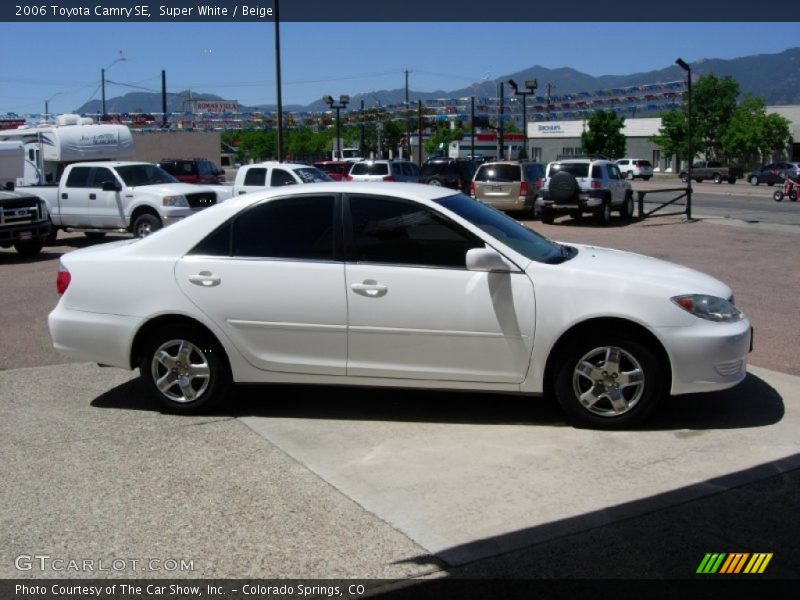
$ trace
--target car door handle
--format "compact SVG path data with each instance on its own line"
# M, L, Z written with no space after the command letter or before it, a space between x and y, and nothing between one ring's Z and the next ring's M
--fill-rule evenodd
M91 200L95 200L96 198L96 194L92 193L89 195L89 199Z
M61 195L61 199L68 199L68 194L66 193L62 193Z
M387 294L388 290L386 286L379 284L373 280L365 280L364 282L352 284L351 289L356 293L368 297L381 297Z
M196 275L189 276L189 281L194 284L203 287L213 287L219 285L221 282L221 278L213 276L211 272L207 271L203 271Z

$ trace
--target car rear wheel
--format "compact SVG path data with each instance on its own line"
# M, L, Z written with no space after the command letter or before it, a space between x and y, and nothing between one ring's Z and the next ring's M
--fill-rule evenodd
M721 184L722 180L722 176L718 173L714 173L716 174L713 174L713 180L715 184Z
M44 240L38 240L34 241L17 242L14 246L15 250L22 256L34 256L40 253L44 245Z
M605 226L609 224L611 219L611 209L610 202L607 198L603 202L602 206L598 208L594 215L596 220L598 224Z
M634 211L634 206L633 197L631 193L627 193L623 205L620 210L620 216L624 219L629 219L633 217Z
M546 207L542 207L540 215L541 215L541 221L545 224L553 224L555 219L555 212L552 208Z
M665 393L666 374L651 350L640 341L612 331L601 330L575 341L567 350L555 377L554 386L558 402L574 425L603 429L615 429L632 426L640 422L650 414Z
M759 180L757 176L752 176L749 181L752 186L756 186L759 184Z
M442 186L442 182L438 179L434 178L428 181L428 184L431 185L435 186L440 187Z
M146 342L139 361L140 378L153 396L167 411L182 414L193 414L206 411L219 404L224 398L231 384L231 376L227 360L219 344L209 335L198 328L181 324L162 328Z
M626 174L626 179L631 180L631 181L634 180L634 175L633 171L628 171Z

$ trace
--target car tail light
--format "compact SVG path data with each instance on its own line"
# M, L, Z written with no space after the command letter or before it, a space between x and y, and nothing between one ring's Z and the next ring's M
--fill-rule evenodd
M592 180L591 183L591 188L594 189L598 189L602 188L602 181L598 180Z
M469 195L474 198L475 196L475 185L474 181L471 181L469 187Z
M344 178L347 181L353 181L353 177L349 175L345 175Z
M56 290L59 295L63 295L67 289L71 281L71 274L63 264L59 262L59 265L56 283Z
M389 175L383 177L382 180L388 182L393 182L397 180L393 177L394 176Z
M527 196L528 192L528 183L526 182L521 182L519 195L522 196Z

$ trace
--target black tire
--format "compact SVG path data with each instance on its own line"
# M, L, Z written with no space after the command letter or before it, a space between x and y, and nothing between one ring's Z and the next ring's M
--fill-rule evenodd
M440 187L444 185L443 184L439 179L433 178L428 181L429 186L430 185L436 186Z
M44 245L44 240L36 240L32 241L17 242L14 246L15 250L22 256L34 256L40 253Z
M621 218L625 219L629 219L633 217L634 211L634 205L632 193L627 193L624 201L622 206L620 210L620 214Z
M605 198L603 201L602 205L595 211L594 216L595 220L599 225L606 226L610 224L611 216L611 208L609 199Z
M646 344L621 332L603 329L581 337L573 342L560 357L558 369L553 382L557 400L572 424L576 426L600 429L617 429L630 427L642 422L654 409L667 392L667 375L655 355Z
M717 184L721 184L722 180L722 176L718 173L714 173L712 177L714 183Z
M94 240L98 240L103 238L106 236L106 232L86 231L88 232L84 232L84 235L89 239Z
M635 177L633 171L631 170L626 173L626 179L631 181L634 180Z
M749 181L752 186L756 186L759 185L759 180L757 176L752 176L749 180Z
M214 338L197 327L183 324L175 324L161 328L144 343L139 362L140 376L143 383L163 408L169 412L180 414L195 414L207 411L216 406L224 399L231 385L231 376L228 362L221 347Z
M697 178L696 181L698 183L702 183L703 179L704 178Z
M683 183L688 183L689 181L688 174L684 173L682 173L681 175L680 173L680 178Z
M773 194L773 198L776 202L780 202L783 200L784 196L783 192L780 190L776 190Z
M49 246L55 245L57 241L58 233L59 228L55 226L50 222L51 227L50 232L45 240L45 244Z
M736 184L737 179L735 178L737 177L729 177L727 181L728 181L729 184Z
M542 207L540 214L541 220L544 224L553 224L555 219L555 212L552 208L546 207Z
M797 201L798 194L796 189L791 189L788 195L790 201L795 202Z
M159 217L150 213L143 213L136 218L132 226L132 233L137 237L144 237L162 228L162 223Z
M548 185L549 197L558 203L573 200L579 192L579 185L576 178L570 173L563 171L559 171L552 176Z

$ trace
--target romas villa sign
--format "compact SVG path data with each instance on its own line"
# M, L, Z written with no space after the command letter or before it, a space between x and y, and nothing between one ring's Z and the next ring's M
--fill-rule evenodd
M239 108L239 103L235 100L220 100L216 101L208 100L196 100L192 102L192 113L197 114L220 114L238 112Z

